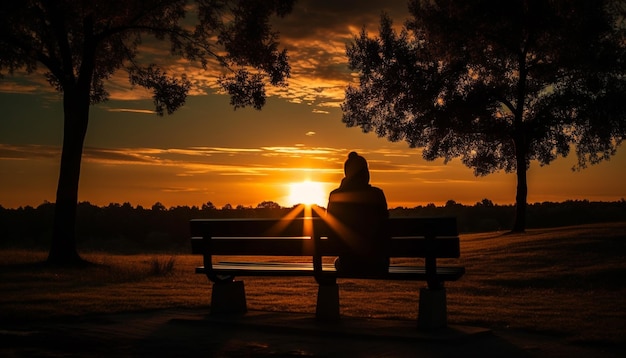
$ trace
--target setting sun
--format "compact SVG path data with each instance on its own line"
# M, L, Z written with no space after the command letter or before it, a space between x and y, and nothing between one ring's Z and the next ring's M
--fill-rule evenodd
M303 181L304 182L293 183L289 185L289 196L288 200L290 205L303 204L308 205L315 204L319 206L325 206L327 201L328 195L325 189L325 185L321 182Z

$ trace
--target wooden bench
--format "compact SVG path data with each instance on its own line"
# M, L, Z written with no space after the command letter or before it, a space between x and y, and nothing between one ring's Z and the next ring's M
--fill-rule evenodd
M428 286L420 289L418 327L425 329L446 327L447 323L447 314L444 282L457 280L465 274L465 268L460 266L437 267L437 258L460 258L460 247L455 218L391 218L388 226L391 238L388 251L392 263L387 273L373 276L341 274L336 271L332 262L323 258L338 256L348 249L337 238L337 230L322 217L291 219L199 219L190 221L192 253L202 255L204 266L196 268L196 273L205 274L213 283L211 303L211 313L242 313L247 310L243 282L234 280L238 276L280 276L284 277L309 276L315 279L319 285L316 312L317 320L339 320L339 297L337 279L348 278L425 281ZM262 262L257 256L288 256L304 258L304 262ZM214 256L255 256L251 260L232 262L218 262ZM394 258L420 258L415 265L393 265Z

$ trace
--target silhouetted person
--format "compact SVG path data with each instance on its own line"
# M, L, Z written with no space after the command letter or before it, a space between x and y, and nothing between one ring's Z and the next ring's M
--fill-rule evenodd
M388 271L389 259L386 253L387 238L388 238L386 229L388 214L386 198L382 190L369 184L370 176L367 161L355 152L350 152L344 166L345 175L339 187L330 193L327 209L327 215L331 217L331 223L338 221L339 225L335 225L339 237L348 249L348 253L340 256L334 263L338 271L359 274L370 275Z

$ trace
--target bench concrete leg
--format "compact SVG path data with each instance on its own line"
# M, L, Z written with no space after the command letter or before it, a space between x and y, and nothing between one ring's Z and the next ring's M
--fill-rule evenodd
M213 283L211 302L211 314L242 314L247 312L247 308L244 285L244 281L235 281L227 283Z
M339 288L337 284L329 284L319 285L318 290L316 313L316 319L319 321L338 321L340 316L339 301Z
M423 288L420 289L418 319L418 329L427 331L447 327L447 315L446 292L444 287L435 289Z

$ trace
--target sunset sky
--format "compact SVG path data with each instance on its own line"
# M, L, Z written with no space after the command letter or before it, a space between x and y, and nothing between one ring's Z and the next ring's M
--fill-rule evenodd
M354 77L348 69L344 46L365 25L375 34L382 10L387 11L399 24L407 18L406 0L370 1L308 1L297 2L293 14L276 22L282 46L288 49L292 73L288 88L270 89L271 95L261 112L252 109L232 110L227 96L216 92L215 79L218 73L206 71L167 56L167 44L158 48L146 46L143 56L160 59L169 72L188 75L194 86L185 106L172 116L156 117L150 94L142 89L130 87L122 70L108 84L111 100L92 107L83 160L79 199L103 206L112 202L148 206L160 201L167 207L179 205L201 205L209 201L221 208L224 204L253 206L268 199L287 207L296 203L290 197L290 185L307 180L322 183L326 194L337 186L343 175L343 163L349 151L356 150L369 161L372 183L384 190L390 207L442 204L451 199L469 205L486 198L500 204L515 203L516 174L497 173L484 177L476 177L456 159L445 166L442 160L428 162L422 159L420 150L409 148L405 142L393 143L342 124L340 106L347 85ZM59 94L53 91L41 75L17 76L0 79L0 205L7 208L38 204L55 200L62 136L62 112ZM528 173L530 202L584 199L595 201L612 201L626 198L626 150L623 145L612 159L579 172L572 172L576 157L561 158L544 168L533 162Z

